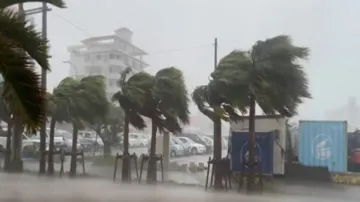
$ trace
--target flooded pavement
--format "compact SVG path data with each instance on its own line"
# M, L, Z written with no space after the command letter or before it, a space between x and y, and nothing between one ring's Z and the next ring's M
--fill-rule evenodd
M52 201L67 202L79 202L83 201L90 202L124 201L129 202L157 202L180 201L188 202L192 201L201 202L235 201L260 202L286 202L306 202L310 201L314 202L331 201L359 201L358 199L344 198L339 197L335 198L321 197L322 193L318 193L318 196L305 196L274 194L248 195L243 193L229 192L216 192L212 191L206 192L201 188L189 187L184 187L172 185L167 186L163 185L152 186L132 184L128 185L116 183L107 180L85 179L66 179L39 177L28 175L18 175L0 174L0 201L5 202L21 202L30 201L45 202Z

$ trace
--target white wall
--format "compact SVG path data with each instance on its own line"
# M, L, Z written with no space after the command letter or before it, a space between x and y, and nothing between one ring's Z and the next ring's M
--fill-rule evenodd
M268 132L276 130L280 131L279 132L279 138L278 142L284 150L286 147L286 124L285 119L284 117L276 116L271 117L263 116L256 116L255 125L255 132ZM284 171L285 155L282 154L281 149L275 141L274 140L273 161L273 170L274 174L278 174L283 175ZM237 123L231 122L230 127L232 132L247 132L248 130L248 125L249 123L248 118L245 117L244 120Z

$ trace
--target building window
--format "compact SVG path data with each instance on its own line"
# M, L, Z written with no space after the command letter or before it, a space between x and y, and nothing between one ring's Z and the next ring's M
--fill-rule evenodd
M109 79L108 82L110 87L118 86L117 85L117 79Z
M100 55L96 55L96 60L101 60L102 59L102 55L98 54Z
M122 56L119 54L117 54L116 57L117 60L122 60Z
M111 53L110 55L109 53L109 58L111 59L115 59L115 55Z
M88 67L84 67L88 70L89 75L101 75L101 67L99 66L86 66Z
M123 67L118 65L110 65L109 68L109 72L112 73L121 73L123 69Z

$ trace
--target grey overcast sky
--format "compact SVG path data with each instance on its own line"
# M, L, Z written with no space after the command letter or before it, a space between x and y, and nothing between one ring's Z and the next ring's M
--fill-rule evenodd
M52 70L49 74L48 84L50 88L55 87L60 80L68 75L69 66L61 62L68 59L67 46L77 44L84 38L94 36L112 34L113 30L122 27L127 27L134 32L133 40L134 44L150 53L145 59L150 65L146 71L153 72L168 66L175 66L181 68L184 72L189 90L192 91L195 86L205 84L208 80L208 76L213 68L213 44L214 37L218 37L219 43L219 58L236 48L247 49L257 40L261 40L281 34L291 35L295 44L309 47L311 51L311 57L305 64L310 82L310 88L314 99L305 102L300 108L299 117L303 119L322 119L325 111L339 106L347 102L348 96L359 97L360 87L359 83L360 45L360 28L358 24L360 17L360 0L253 0L249 1L241 0L103 0L66 0L68 8L63 10L55 9L49 13L48 27L48 35L51 43L52 65ZM35 17L35 21L40 30L41 24L40 15ZM178 51L165 51L174 49L183 49Z

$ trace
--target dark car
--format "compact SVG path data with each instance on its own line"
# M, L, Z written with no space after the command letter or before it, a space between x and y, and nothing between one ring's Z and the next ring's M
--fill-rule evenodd
M200 135L193 133L183 133L179 136L189 137L188 138L192 140L196 143L204 145L206 148L206 153L211 153L213 149L213 145L210 145L208 141L207 141Z

